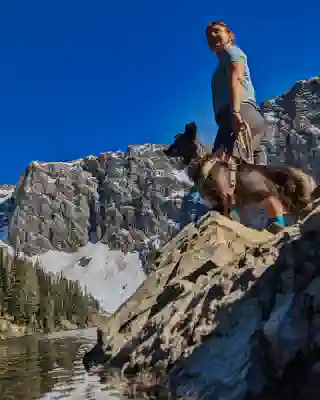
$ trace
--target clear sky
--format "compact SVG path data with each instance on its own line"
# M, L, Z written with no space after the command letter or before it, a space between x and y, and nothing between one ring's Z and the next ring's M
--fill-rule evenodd
M169 143L175 133L183 130L185 123L193 119L197 122L203 142L212 143L216 130L211 105L210 80L216 65L216 56L208 49L205 37L205 28L208 21L221 18L234 30L239 45L248 55L251 72L259 101L275 96L289 89L297 80L319 75L320 56L319 35L319 20L320 4L318 0L297 3L287 0L251 1L175 0L87 0L29 0L6 0L0 2L0 132L1 138L0 183L15 183L31 160L48 161L69 160L110 150L126 149L127 145L147 142Z

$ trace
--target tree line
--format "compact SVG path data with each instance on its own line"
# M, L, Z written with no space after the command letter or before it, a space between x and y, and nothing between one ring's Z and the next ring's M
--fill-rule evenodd
M68 280L62 274L59 276L46 273L39 264L35 264L23 258L15 256L11 256L6 248L0 246L0 312L2 316L9 315L15 324L26 326L33 331L39 331L48 332L56 330L64 326L66 321L76 325L80 328L84 328L90 324L92 315L99 313L99 302L85 291L82 290L78 282Z

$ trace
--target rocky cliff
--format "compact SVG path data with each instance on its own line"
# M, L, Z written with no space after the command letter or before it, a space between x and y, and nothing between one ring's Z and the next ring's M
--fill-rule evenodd
M320 199L315 202L313 212L300 224L289 228L287 232L275 236L264 231L258 232L213 212L207 214L196 224L191 223L162 248L156 262L157 268L130 299L110 318L104 329L109 337L112 351L109 367L119 368L126 377L134 376L133 381L129 379L131 389L136 386L144 391L162 386L163 398L171 398L168 393L204 400L285 399L319 399L320 357L319 293L320 287ZM159 378L155 386L154 375Z
M27 169L15 193L15 207L9 229L9 242L18 250L28 255L32 255L51 250L58 250L72 253L82 246L100 241L106 244L112 249L121 249L124 253L138 251L144 264L153 256L153 252L167 241L184 226L206 210L204 206L191 202L188 193L193 184L184 179L179 178L178 161L168 159L161 150L165 147L148 144L141 146L130 146L125 153L103 153L98 156L92 156L70 163L44 163L34 162Z
M320 163L320 144L319 140L320 134L320 76L304 80L299 81L287 92L273 99L264 102L261 106L261 110L270 126L270 131L265 142L265 146L268 156L268 163L283 163L301 168L305 171L311 173L319 185L320 175L319 169Z

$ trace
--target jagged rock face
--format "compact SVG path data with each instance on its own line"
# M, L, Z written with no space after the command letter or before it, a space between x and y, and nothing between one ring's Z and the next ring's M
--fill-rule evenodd
M320 144L319 140L320 134L320 77L316 77L299 81L289 91L271 100L264 102L261 106L262 112L265 118L270 125L270 131L265 143L268 156L268 162L274 164L279 163L283 163L301 168L306 172L309 172L316 180L319 185L320 181Z
M88 239L89 197L96 192L96 186L90 174L84 171L76 165L70 165L66 163L46 164L33 163L27 168L24 178L18 187L15 194L15 209L9 227L9 242L18 250L30 255L51 249L71 251L87 243Z
M53 249L71 252L91 241L96 242L101 240L112 248L124 251L139 251L143 261L147 263L153 252L168 240L190 221L208 210L205 206L190 202L187 195L192 185L178 179L174 174L180 161L167 158L162 151L164 146L147 145L141 146L130 146L128 152L102 153L97 157L91 156L73 163L31 163L15 194L16 207L10 223L9 241L18 250L30 255Z
M176 394L204 399L292 399L319 398L319 387L310 385L319 377L320 346L319 311L320 269L320 206L315 206L314 212L300 225L293 226L288 232L274 236L266 232L256 232L213 212L203 217L197 225L190 224L163 248L157 260L158 269L151 274L139 289L109 320L104 330L111 337L112 355L109 366L121 368L122 372L146 375L155 371L169 377L169 385Z

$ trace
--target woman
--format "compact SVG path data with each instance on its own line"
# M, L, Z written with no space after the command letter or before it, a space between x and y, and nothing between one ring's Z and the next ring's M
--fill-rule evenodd
M265 134L266 125L263 117L259 111L256 104L255 90L252 83L246 54L235 44L235 35L227 25L220 21L210 22L206 29L206 34L209 47L218 57L218 66L212 77L211 87L212 91L213 107L216 121L219 127L213 149L213 153L225 152L238 158L239 155L236 144L236 137L240 130L241 124L245 121L250 125L252 137L252 149L255 154L255 161L260 154L260 144L261 140ZM271 197L265 201L268 209L270 230L278 232L284 228L283 207L280 201L277 198Z

